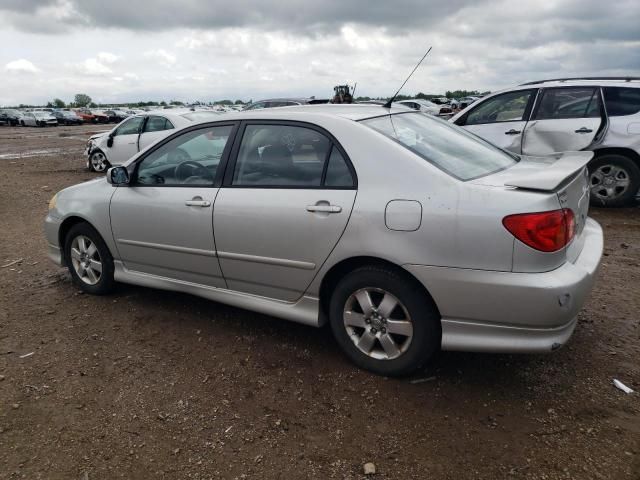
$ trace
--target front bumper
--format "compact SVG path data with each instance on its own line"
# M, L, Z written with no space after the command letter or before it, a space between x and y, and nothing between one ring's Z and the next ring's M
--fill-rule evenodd
M62 252L59 239L59 231L62 221L58 218L50 214L45 218L44 231L48 246L48 257L56 264L63 267Z
M577 316L591 290L603 250L603 237L602 230L598 223L588 218L584 228L585 241L582 251L573 263L568 262L555 270L542 273L521 273L473 270L415 265L405 265L406 269L425 285L437 304L442 318L442 349L447 350L516 353L535 353L552 351L566 343L575 328Z

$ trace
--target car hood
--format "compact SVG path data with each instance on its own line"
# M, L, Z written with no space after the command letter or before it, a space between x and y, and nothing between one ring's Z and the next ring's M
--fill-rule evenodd
M101 132L91 135L89 138L89 140L96 140L100 138L101 138L109 133L108 131L103 131L105 132Z

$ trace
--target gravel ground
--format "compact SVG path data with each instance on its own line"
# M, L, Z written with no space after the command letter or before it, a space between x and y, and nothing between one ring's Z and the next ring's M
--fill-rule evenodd
M0 128L0 478L57 479L298 479L302 478L375 479L640 479L640 393L626 395L611 384L614 377L640 392L640 209L591 210L605 230L605 255L593 293L582 313L574 337L564 349L547 356L441 353L424 372L403 380L380 378L354 368L341 355L327 329L318 330L185 295L123 285L110 297L93 297L79 293L65 272L47 260L41 225L53 192L96 176L85 170L82 150L87 136L101 127ZM371 461L377 473L365 477L363 467Z

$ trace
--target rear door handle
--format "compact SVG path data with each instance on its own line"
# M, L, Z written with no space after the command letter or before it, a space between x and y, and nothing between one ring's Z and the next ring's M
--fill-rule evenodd
M187 206L208 207L211 206L211 202L204 200L200 197L195 197L191 200L187 200L185 203L186 207Z
M310 205L305 208L309 212L314 212L335 213L339 213L343 210L340 206L330 205Z
M522 132L514 129L512 129L510 130L505 132L506 135L516 135L521 133Z
M590 133L594 131L591 129L585 128L587 127L583 127L575 131L575 133L581 133L579 134Z

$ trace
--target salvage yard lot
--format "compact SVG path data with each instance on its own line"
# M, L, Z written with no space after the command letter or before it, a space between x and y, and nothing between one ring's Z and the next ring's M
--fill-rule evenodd
M443 353L420 374L402 380L384 379L356 369L341 355L328 329L318 330L185 295L123 285L107 298L83 295L71 284L68 274L48 261L41 227L50 197L62 188L97 176L85 170L84 143L97 126L36 129L0 127L0 267L0 299L0 478L59 479L208 478L363 478L362 464L373 461L378 472L373 478L640 479L640 394L625 395L611 384L614 377L640 391L640 208L591 210L605 230L605 254L595 287L569 345L550 356L525 356Z

